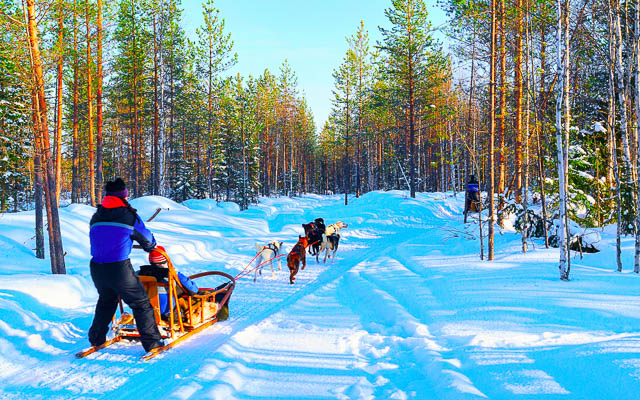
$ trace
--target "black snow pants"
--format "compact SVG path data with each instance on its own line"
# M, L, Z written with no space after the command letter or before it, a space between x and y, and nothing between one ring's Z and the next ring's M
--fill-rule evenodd
M105 342L108 328L118 305L118 296L132 309L140 336L141 344L147 352L156 345L162 339L157 327L153 310L148 296L132 267L129 259L123 261L101 264L91 261L90 266L91 276L99 295L95 311L94 319L88 335L91 345L96 346Z
M466 224L467 220L467 216L469 212L472 212L471 207L472 207L472 203L478 203L481 201L479 192L466 192L465 197L465 205L463 213L464 215L464 221Z

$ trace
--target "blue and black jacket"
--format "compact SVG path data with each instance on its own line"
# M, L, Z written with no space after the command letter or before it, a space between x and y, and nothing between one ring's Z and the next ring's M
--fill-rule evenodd
M92 261L99 264L117 262L127 260L131 252L134 240L138 242L145 251L149 252L155 247L156 243L154 236L145 226L141 219L131 207L120 198L113 196L106 196L91 219L90 224L90 237Z
M477 202L481 201L480 194L480 186L478 182L473 182L473 181L467 183L466 197L466 203L473 202ZM469 208L469 204L465 204L465 208Z

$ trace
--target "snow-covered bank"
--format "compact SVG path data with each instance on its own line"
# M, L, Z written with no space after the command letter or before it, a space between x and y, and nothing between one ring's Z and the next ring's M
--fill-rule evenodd
M558 250L546 250L537 241L531 253L520 254L520 235L507 232L496 237L496 262L478 261L478 241L472 238L474 225L462 225L463 198L445 194L420 194L412 200L402 192L373 192L342 206L343 197L310 195L299 198L266 198L243 213L229 205L203 200L178 204L158 196L135 199L134 205L146 219L158 208L163 209L148 225L182 272L189 274L214 269L236 274L254 257L255 241L281 240L289 250L302 230L301 224L322 216L328 224L340 220L347 222L335 263L318 264L309 257L294 286L289 284L285 261L273 279L267 272L254 283L251 276L241 280L231 300L231 318L148 363L137 362L143 348L137 344L121 344L83 360L75 360L72 353L87 345L86 336L97 296L88 273L88 221L92 213L91 207L75 205L60 209L69 275L50 276L48 262L33 258L33 213L0 214L0 398L179 398L227 398L450 399L575 398L579 399L640 398L640 277L630 272L615 273L614 238L606 230L602 235L603 252L573 259L571 282L560 282L557 270ZM631 265L632 239L624 241L627 272ZM133 251L133 265L145 263L145 253Z

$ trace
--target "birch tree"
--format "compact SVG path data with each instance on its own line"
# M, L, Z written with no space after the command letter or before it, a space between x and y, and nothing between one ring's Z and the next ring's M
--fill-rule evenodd
M559 214L557 231L560 254L559 268L561 280L569 280L569 268L567 264L568 253L566 233L567 203L567 198L565 182L566 178L565 165L564 138L563 109L565 102L565 85L569 84L568 80L569 60L565 55L568 55L568 37L565 35L564 24L568 23L568 14L570 10L568 6L568 0L563 5L561 0L557 0L557 69L558 83L556 91L556 135L557 157L559 188Z

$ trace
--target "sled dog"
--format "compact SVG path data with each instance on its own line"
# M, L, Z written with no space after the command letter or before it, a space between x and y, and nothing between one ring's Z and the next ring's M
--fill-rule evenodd
M258 255L256 258L256 265L260 265L271 259L280 255L281 249L284 242L279 242L274 240L265 245L256 242L256 252ZM257 268L254 274L254 282L256 281L258 272L262 276L262 270L264 266L259 266L261 267ZM269 263L271 269L272 277L274 277L273 262ZM278 258L278 270L281 271L281 258Z
M290 271L290 284L294 284L295 276L298 272L301 261L302 263L302 269L304 269L306 265L306 257L305 259L306 248L308 244L308 240L306 236L300 236L298 241L287 256L287 264Z

